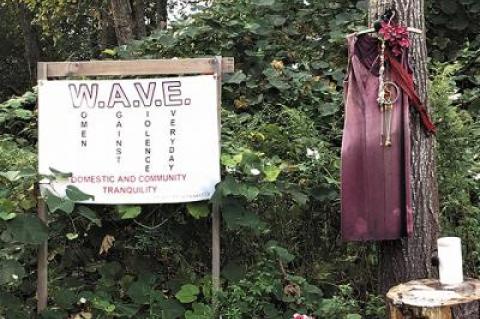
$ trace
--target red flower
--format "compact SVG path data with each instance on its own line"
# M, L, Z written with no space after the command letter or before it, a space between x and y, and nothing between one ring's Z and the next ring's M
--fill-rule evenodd
M408 36L408 31L406 27L393 25L382 20L381 24L381 28L379 31L379 33L389 46L392 52L396 56L402 55L402 48L407 48L411 45Z
M410 42L408 38L404 38L399 41L400 46L407 48L410 46Z

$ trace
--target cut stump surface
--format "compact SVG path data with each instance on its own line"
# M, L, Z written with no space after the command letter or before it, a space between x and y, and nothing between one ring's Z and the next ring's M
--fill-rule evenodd
M391 319L480 319L480 280L468 279L459 285L453 286L449 286L441 285L439 281L434 279L414 280L413 281L393 287L387 294L387 299Z

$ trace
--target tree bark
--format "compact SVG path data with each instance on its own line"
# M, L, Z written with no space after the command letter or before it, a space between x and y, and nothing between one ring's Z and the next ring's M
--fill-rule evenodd
M24 40L25 56L25 60L26 60L31 83L35 83L36 79L36 64L39 60L40 56L40 52L38 42L37 34L35 29L33 25L32 26L33 17L32 13L23 2L18 2L18 9L23 36Z
M397 284L411 280L431 277L434 273L431 263L432 252L435 248L439 230L439 215L438 190L436 172L435 139L426 136L416 114L412 113L411 135L412 145L412 174L411 178L413 195L412 204L414 212L414 233L412 237L396 241L388 241L379 244L379 291L384 293ZM424 0L370 0L369 15L371 21L375 20L384 13L386 9L392 8L396 10L398 22L402 25L417 28L425 31ZM410 61L413 68L417 92L423 101L427 102L427 81L428 77L427 62L426 35L424 31L421 36L411 36Z
M134 38L132 18L132 9L129 0L111 0L111 7L114 20L115 28L117 39L119 44L125 44L130 41Z
M100 11L100 18L99 24L100 28L98 36L99 49L102 51L108 48L114 47L118 44L116 36L115 26L112 14L108 9L104 8L104 9Z
M390 319L467 319L480 318L480 310L479 306L480 294L480 280L470 279L459 285L450 287L446 291L444 286L440 284L438 280L428 279L424 279L401 284L391 289L387 295L387 301L389 305ZM449 296L445 293L454 294Z
M157 28L164 29L166 28L168 19L168 0L156 0L156 22Z
M146 36L147 34L146 26L145 21L145 1L143 0L134 0L133 5L135 21L135 33L137 38L139 39Z

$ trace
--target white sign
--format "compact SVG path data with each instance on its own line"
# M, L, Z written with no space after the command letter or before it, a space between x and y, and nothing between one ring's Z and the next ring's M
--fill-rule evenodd
M39 174L52 175L51 169L73 174L65 181L53 181L50 187L61 195L69 184L94 197L91 203L114 204L167 203L198 201L211 198L216 184L220 181L219 146L219 129L217 105L217 82L213 75L155 79L76 81L40 81L39 88Z

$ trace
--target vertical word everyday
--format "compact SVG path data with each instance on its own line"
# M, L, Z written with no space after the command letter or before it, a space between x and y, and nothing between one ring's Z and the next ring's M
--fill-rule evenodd
M169 150L168 155L169 153L168 165L170 169L170 171L172 171L175 165L175 152L176 130L176 118L177 110L170 110L170 114L169 129L170 133L169 134Z

